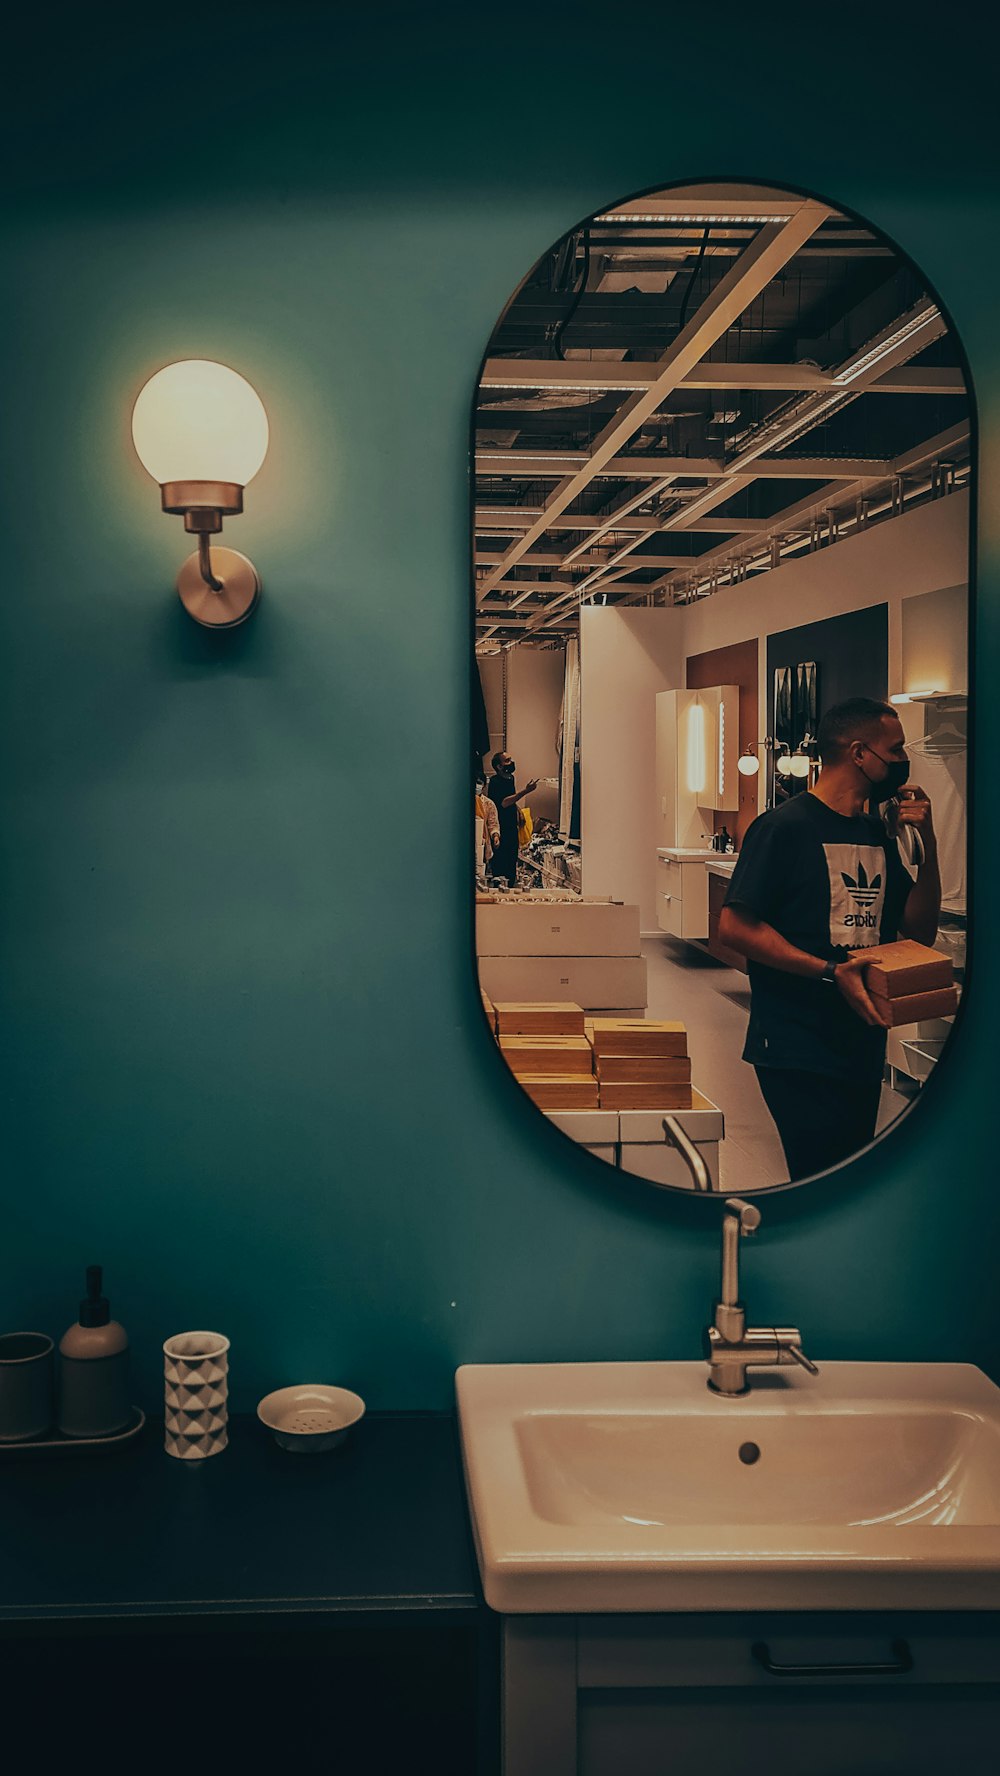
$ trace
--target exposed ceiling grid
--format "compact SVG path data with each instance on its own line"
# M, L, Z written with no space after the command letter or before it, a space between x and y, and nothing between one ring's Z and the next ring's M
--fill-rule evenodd
M576 627L581 600L678 602L714 591L719 583L766 570L791 550L832 538L870 515L959 485L969 472L969 401L958 352L932 299L886 240L814 200L757 188L715 186L655 194L601 214L541 260L509 305L489 345L477 402L475 575L478 643L554 645Z

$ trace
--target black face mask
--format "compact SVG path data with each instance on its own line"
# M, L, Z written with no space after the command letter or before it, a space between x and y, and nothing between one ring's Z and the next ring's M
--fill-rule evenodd
M512 777L514 776L516 768L514 760L511 760L501 767L502 774Z
M862 773L871 784L874 800L879 804L895 796L907 781L910 773L909 762L886 760L871 747L865 749L870 752L886 766L886 775L884 779L877 781L872 780L862 768Z

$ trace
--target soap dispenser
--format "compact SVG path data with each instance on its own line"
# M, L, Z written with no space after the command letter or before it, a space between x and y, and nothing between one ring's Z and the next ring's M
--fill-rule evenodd
M102 1266L89 1266L86 1272L87 1294L80 1304L78 1321L69 1327L59 1344L60 1362L57 1423L60 1432L69 1437L89 1438L109 1435L124 1428L131 1418L128 1397L128 1336L120 1323L111 1319L108 1299L102 1295Z

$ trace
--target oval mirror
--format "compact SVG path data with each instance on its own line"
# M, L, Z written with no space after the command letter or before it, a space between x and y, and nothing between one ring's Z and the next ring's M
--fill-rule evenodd
M540 258L509 301L487 346L475 402L474 864L479 981L493 1038L529 1100L570 1138L609 1164L667 1188L748 1194L823 1174L884 1135L924 1091L949 1040L964 978L966 923L966 791L972 398L962 350L934 292L894 244L858 217L791 189L709 182L659 190L595 213Z

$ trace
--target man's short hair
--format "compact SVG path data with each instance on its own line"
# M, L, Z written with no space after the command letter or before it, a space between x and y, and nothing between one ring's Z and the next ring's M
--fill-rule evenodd
M498 772L505 756L504 751L500 751L493 754L491 762L494 773Z
M821 719L817 735L817 745L821 760L824 764L833 762L839 758L849 743L858 738L864 739L876 730L885 716L893 716L897 713L888 703L865 697L856 697L832 706Z

